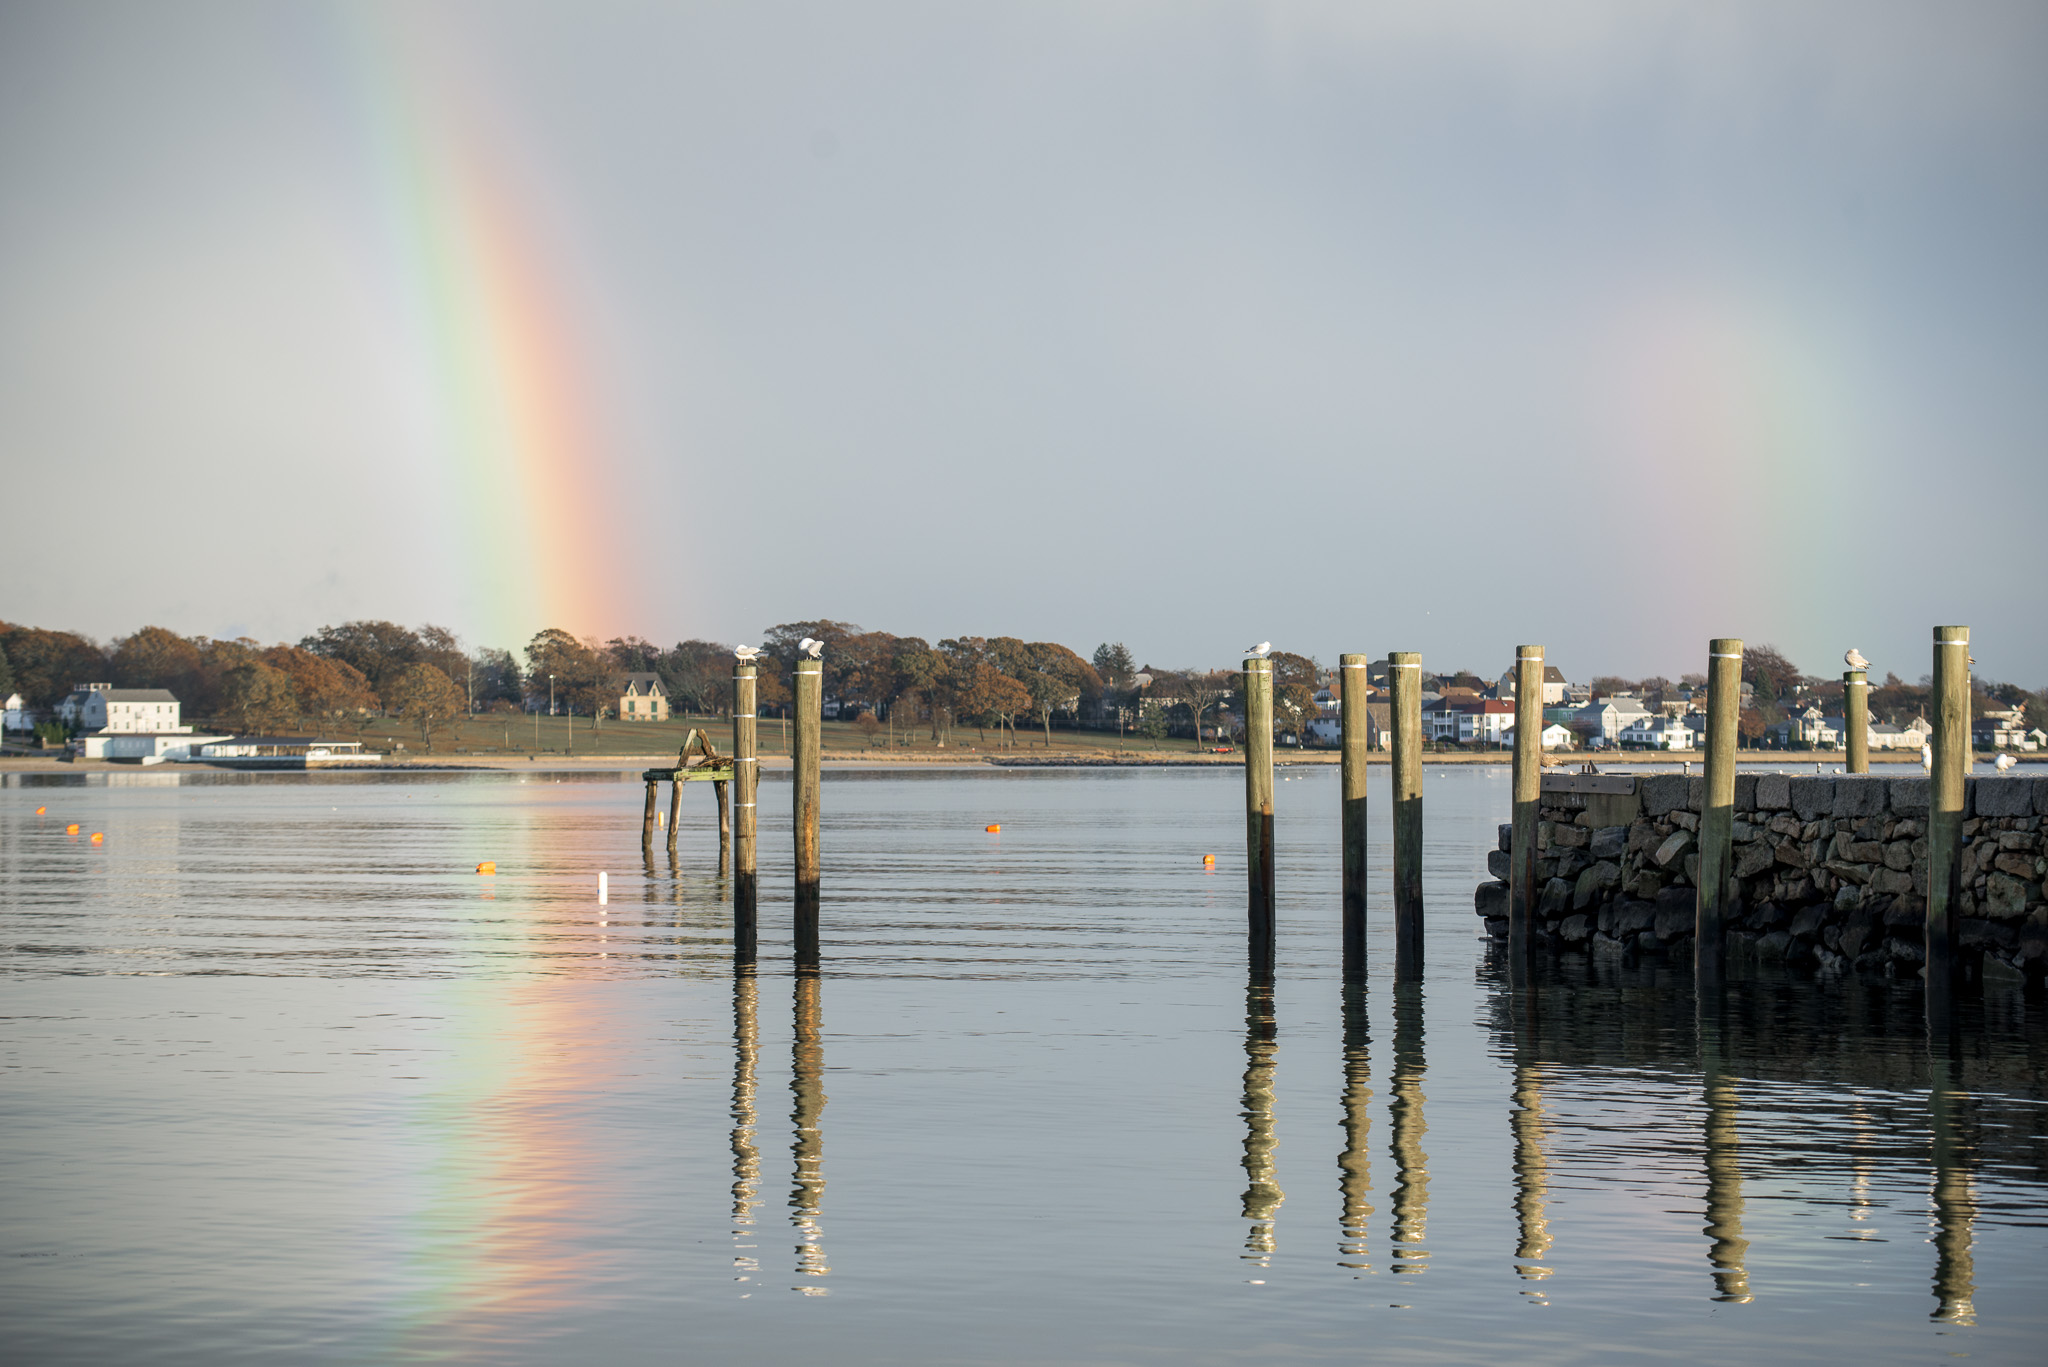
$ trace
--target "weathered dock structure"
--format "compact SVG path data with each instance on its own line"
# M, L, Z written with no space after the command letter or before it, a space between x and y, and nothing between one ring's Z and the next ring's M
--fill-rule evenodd
M1729 888L1723 923L1728 955L1803 962L1834 971L1916 974L1925 962L1932 779L1924 777L1743 773L1734 775ZM1707 781L1696 775L1549 774L1542 778L1535 834L1537 887L1530 935L1542 946L1614 953L1658 953L1694 947ZM1953 943L1964 963L1996 963L2038 978L2048 966L2048 859L2042 831L2048 812L2048 778L1985 775L1964 782ZM1474 904L1490 935L1508 939L1511 824L1504 824Z

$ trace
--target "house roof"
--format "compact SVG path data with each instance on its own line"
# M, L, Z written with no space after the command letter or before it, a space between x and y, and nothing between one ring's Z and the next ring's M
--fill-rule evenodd
M650 672L635 672L623 675L620 684L622 696L666 696L666 690L657 674Z
M67 696L66 701L76 699L83 700L98 696L109 702L148 702L175 703L179 701L170 691L163 689L98 689L94 690L75 690Z

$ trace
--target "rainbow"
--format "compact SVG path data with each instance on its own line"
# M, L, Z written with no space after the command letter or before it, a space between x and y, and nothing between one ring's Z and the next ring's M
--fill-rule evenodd
M564 253L551 244L539 208L547 199L521 183L511 136L492 136L488 102L465 77L452 36L432 32L426 14L347 5L333 12L347 69L340 74L346 123L361 151L371 213L365 231L383 287L379 319L392 339L414 431L441 522L454 532L443 551L464 627L479 641L516 648L542 626L610 636L644 623L648 596L621 560L620 547L634 539L607 525L606 496L625 487L616 468L616 442L602 429L592 328L577 316Z

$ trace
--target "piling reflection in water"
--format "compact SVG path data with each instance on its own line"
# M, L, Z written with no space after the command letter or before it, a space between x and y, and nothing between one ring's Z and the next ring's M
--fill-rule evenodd
M1243 1257L1266 1267L1276 1246L1277 1211L1285 1197L1275 1180L1274 1078L1277 1064L1277 1029L1272 978L1255 972L1248 978L1246 1000L1245 1072L1243 1077L1242 1112L1245 1128L1243 1165L1249 1182L1242 1196L1242 1217L1250 1222Z
M1419 1273L1427 1270L1428 1252L1421 1246L1426 1234L1428 1195L1427 1155L1421 1144L1427 1128L1424 1118L1422 1080L1425 1071L1422 985L1417 981L1397 982L1394 991L1394 1038L1390 1112L1395 1179L1392 1191L1392 1272Z
M756 980L751 968L741 968L734 972L734 1058L731 1147L733 1157L732 1220L737 1281L750 1284L759 1271L758 1232L754 1227L760 1171L755 1134L757 1119L755 1080L759 1045Z
M1718 1301L1745 1303L1753 1299L1746 1266L1748 1243L1742 1232L1744 1201L1738 1130L1739 1098L1722 1062L1724 997L1715 992L1700 999L1699 1028L1704 1109L1704 1160L1707 1190L1704 1232L1710 1241L1709 1256Z
M1370 1202L1370 1104L1372 1097L1366 991L1363 981L1347 980L1343 987L1343 1059L1342 1126L1346 1142L1338 1160L1341 1216L1338 1265L1362 1272L1372 1272L1368 1244L1370 1215L1375 1211Z
M1933 1174L1932 1195L1936 1259L1932 1286L1937 1305L1930 1318L1967 1326L1975 1322L1974 1295L1973 1227L1978 1208L1970 1159L1976 1146L1968 1095L1953 1083L1953 1062L1945 1056L1933 1057L1930 1096Z
M1515 1271L1526 1280L1543 1280L1553 1272L1546 1262L1551 1245L1546 1209L1548 1186L1540 1068L1523 1060L1515 1065L1511 1127L1514 1141L1515 1201L1518 1231Z
M798 1238L795 1248L795 1271L800 1277L823 1278L832 1271L822 1245L821 1213L825 1186L822 1113L827 1101L822 1085L824 1066L821 1017L821 978L806 972L795 979L795 1031L792 1059L794 1181L789 1201ZM811 1295L827 1294L824 1286L800 1283L795 1289Z
M1514 1058L1510 1127L1514 1148L1515 1207L1517 1222L1516 1271L1524 1280L1543 1280L1553 1272L1546 1262L1551 1243L1547 1217L1548 1169L1541 1066L1537 1063L1540 1020L1526 953L1511 950L1508 968L1509 985L1508 1006L1513 1026ZM1539 1290L1524 1293L1540 1297Z

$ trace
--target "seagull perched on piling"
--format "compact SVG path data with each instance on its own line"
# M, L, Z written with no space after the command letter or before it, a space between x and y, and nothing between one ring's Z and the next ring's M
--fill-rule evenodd
M1851 648L1843 656L1845 663L1851 670L1867 671L1869 667L1869 662L1856 648Z
M1994 766L1996 772L2003 773L2016 766L2017 762L2016 758L2009 754L2001 753L1995 759Z
M806 637L799 641L798 647L801 653L809 659L821 659L824 641L814 638Z
M1931 745L1923 743L1922 756L1923 770L1931 773L1933 758L1933 753Z
M734 657L743 662L751 662L757 659L761 653L758 647L750 645L741 645L734 649Z
M1265 658L1269 656L1272 647L1270 642L1261 642L1256 645L1245 648L1245 655L1258 658Z

